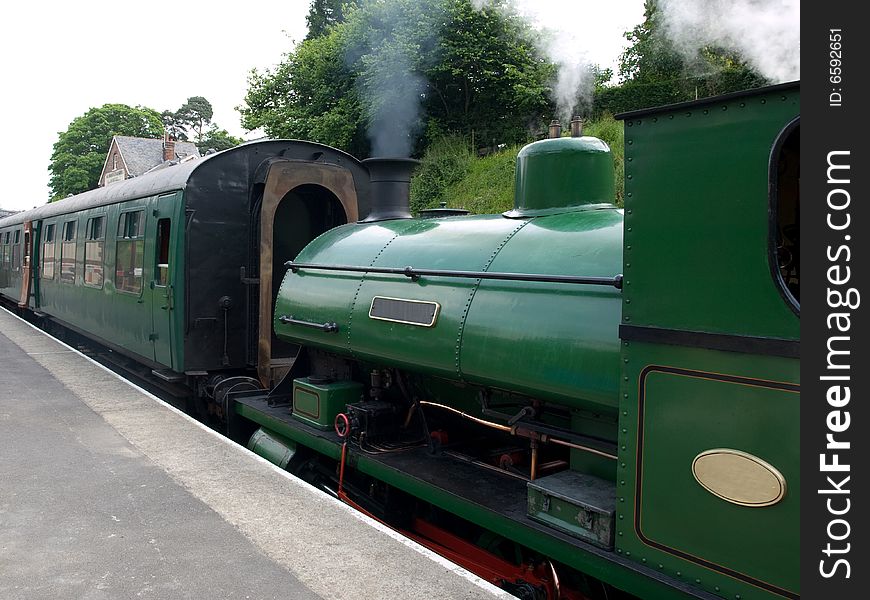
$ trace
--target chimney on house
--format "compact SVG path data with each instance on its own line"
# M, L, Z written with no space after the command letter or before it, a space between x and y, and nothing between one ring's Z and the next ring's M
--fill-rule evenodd
M171 139L168 133L164 133L163 150L163 160L166 161L174 160L176 158L175 153L175 140Z

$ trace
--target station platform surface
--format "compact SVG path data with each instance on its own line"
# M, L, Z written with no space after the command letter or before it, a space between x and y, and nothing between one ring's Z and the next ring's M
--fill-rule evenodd
M4 599L77 598L91 600L132 598L203 599L431 599L514 598L504 592L275 467L4 310L0 308L0 597Z

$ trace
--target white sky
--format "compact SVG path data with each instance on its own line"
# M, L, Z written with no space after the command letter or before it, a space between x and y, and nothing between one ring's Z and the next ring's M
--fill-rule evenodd
M58 132L66 130L72 119L108 102L148 106L158 111L178 109L189 96L204 96L214 105L214 122L234 135L244 136L236 107L244 100L249 70L272 67L305 36L309 0L260 0L240 5L233 2L194 2L155 0L144 2L112 2L88 0L41 2L33 0L7 3L0 21L0 118L3 124L0 145L0 172L3 184L0 208L27 209L44 203L48 197L48 164ZM626 42L621 35L642 20L643 0L615 0L603 4L598 0L538 0L555 14L582 14L588 30L580 23L585 54L590 61L613 67Z

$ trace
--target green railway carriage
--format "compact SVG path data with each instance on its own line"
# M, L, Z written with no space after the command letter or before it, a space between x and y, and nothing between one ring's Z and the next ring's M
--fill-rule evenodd
M281 356L259 358L259 304L272 305L272 285L259 285L258 273L272 274L271 259L286 260L320 232L357 216L359 208L367 206L367 173L353 157L319 144L293 141L268 141L245 144L236 148L179 164L165 165L150 173L0 219L0 294L18 306L96 340L147 367L160 379L196 388L208 380L212 388L226 373L249 377L260 361L268 379L272 360L279 363ZM261 250L261 232L271 237L274 230L285 232L281 242Z
M251 435L250 447L311 481L524 598L798 598L799 433L799 241L798 237L799 85L788 84L625 115L625 210L615 208L609 148L594 138L559 138L533 143L518 155L516 208L502 215L413 218L402 207L401 160L372 175L373 217L326 232L302 250L289 266L278 295L273 324L279 338L304 348L283 383L270 391L234 395L230 429L241 440Z

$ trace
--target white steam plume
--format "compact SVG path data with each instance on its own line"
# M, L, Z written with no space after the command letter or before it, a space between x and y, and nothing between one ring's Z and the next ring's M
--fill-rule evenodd
M361 90L368 103L370 112L368 134L372 147L372 156L381 157L410 157L412 150L413 142L421 126L421 95L427 82L415 73L410 58L402 48L397 48L386 44L381 46L377 55L369 57L369 76L364 78Z
M799 0L657 0L667 35L674 41L678 49L693 58L699 49L710 44L720 46L737 53L767 79L778 82L800 79L800 9Z
M471 0L473 6L479 10L488 7L507 10L512 8L539 32L536 41L539 47L558 68L553 94L559 117L564 121L569 121L578 102L590 102L592 98L594 78L591 69L593 63L588 57L588 36L583 36L583 30L595 24L586 22L589 16L589 5L581 2L555 2L543 0L509 0L507 5L496 0Z
M414 0L364 0L365 10L371 10L376 24L366 32L368 48L362 56L351 53L345 59L352 68L359 61L363 67L362 76L358 78L357 84L366 114L372 156L399 158L410 156L417 135L422 126L422 112L421 99L427 83L417 72L414 58L418 50L401 43L403 29L413 20ZM354 53L360 49L353 48Z

